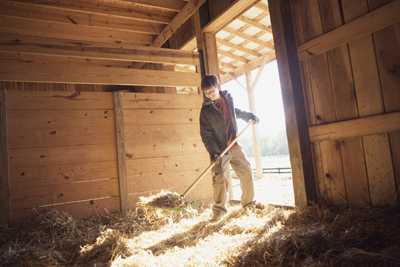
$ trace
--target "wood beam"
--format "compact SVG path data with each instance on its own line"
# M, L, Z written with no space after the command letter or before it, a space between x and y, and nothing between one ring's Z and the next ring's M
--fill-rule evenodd
M219 51L218 49L218 54L222 55L223 56L228 57L232 59L237 60L246 64L250 62L249 61L247 58L240 56L236 55L229 51L225 51L221 49Z
M243 22L259 29L263 31L265 31L269 33L272 33L272 31L270 27L268 27L265 25L256 20L248 18L244 16L241 16L237 19Z
M310 141L313 142L319 142L325 140L335 140L356 137L378 134L392 132L400 130L400 112L395 112L379 115L369 116L361 118L315 126L309 127Z
M43 55L39 59L31 58L25 58L17 54L15 55L0 54L0 80L7 81L37 82L50 83L99 84L122 85L157 86L175 87L176 86L190 86L197 87L200 83L200 76L196 73L191 73L168 71L140 69L132 69L128 67L110 66L95 65L91 62L79 64L79 63L59 61L53 62L50 58L45 60Z
M260 0L236 0L234 3L227 7L227 9L220 15L204 27L203 30L205 32L211 32L215 33L219 31L238 16L253 6L253 5L259 1Z
M171 49L157 48L141 46L131 47L128 49L123 48L89 47L66 46L46 43L26 42L22 40L15 41L15 39L10 39L10 37L0 36L0 52L8 52L10 53L17 52L21 54L64 57L89 59L100 60L125 61L129 62L134 61L141 62L156 63L173 64L196 65L198 64L198 57L197 53Z
M264 12L269 12L269 10L268 5L265 4L260 1L261 2L256 3L255 6L256 7Z
M237 78L242 75L243 75L247 72L249 72L259 67L268 63L276 58L275 52L270 52L265 55L261 57L251 61L247 64L239 67L235 67L235 69L230 73L230 77L225 77L222 79L223 83L224 83L230 80L230 78Z
M123 101L122 99L123 97L123 92L113 92L114 115L115 125L116 143L118 170L119 195L120 199L120 206L122 215L125 216L127 212L128 208L128 186L127 177L126 154L125 147L124 114L123 112L124 108L122 105Z
M6 89L2 86L0 86L0 148L0 153L1 151L0 160L0 225L7 226L9 222L10 210L9 187L9 172L8 155L7 124L7 108Z
M109 31L103 28L98 28L89 26L69 24L54 22L38 21L40 20L33 21L25 18L6 16L0 16L0 33L7 33L25 35L34 35L40 37L72 40L78 42L83 42L87 41L120 44L126 44L143 45L150 44L152 39L150 35L134 33L125 31L114 31L111 35Z
M273 42L274 41L265 41L261 40L254 36L240 31L238 31L230 27L225 27L223 30L229 33L240 37L246 40L250 41L263 47L266 47L270 49L274 49Z
M161 47L186 21L204 4L206 0L190 0L184 7L172 20L153 41L152 46L159 47Z
M258 57L262 56L262 54L252 49L247 48L243 45L237 45L223 39L219 38L218 37L217 42L220 44L234 49L237 50L241 51L253 56Z
M74 10L65 10L52 8L51 6L34 4L27 2L0 1L0 15L20 17L33 20L50 21L64 23L77 26L78 25L97 27L105 29L120 30L124 30L130 32L143 33L157 35L161 32L163 24L148 23L129 19L111 16L107 14L87 14Z
M185 5L185 1L181 0L125 0L123 1L128 2L138 6L157 9L161 10L168 11L178 12L183 9L184 5Z
M400 22L400 1L396 0L363 16L333 30L309 41L303 44L298 47L298 55L301 60L306 60L314 56L322 54L332 49L341 45L372 34L387 27Z
M270 15L273 32L278 64L280 79L282 87L282 95L284 106L290 157L293 174L292 178L295 198L295 205L298 207L304 207L317 200L312 153L308 133L305 105L305 101L303 93L300 72L299 62L297 58L297 49L295 40L291 10L290 9L290 0L280 0L282 1L269 0Z
M34 4L36 4L41 6L46 5L48 9L51 8L68 11L75 11L87 14L96 14L112 16L112 17L129 19L137 21L141 21L150 23L167 24L170 22L171 18L167 16L163 15L155 14L146 14L141 10L137 8L117 8L112 6L100 5L96 4L93 0L91 4L89 1L73 0L65 0L61 1L47 0L12 0L15 1Z

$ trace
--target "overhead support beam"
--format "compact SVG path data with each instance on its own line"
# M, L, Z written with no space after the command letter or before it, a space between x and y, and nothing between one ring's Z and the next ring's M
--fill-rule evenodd
M0 1L0 15L25 18L25 19L55 22L68 24L76 27L83 26L88 26L105 30L121 30L129 32L144 33L153 35L157 35L161 32L163 24L142 22L128 18L115 17L108 14L86 14L76 10L66 10L53 8L48 5L43 5L33 4L29 2Z
M257 2L259 3L255 4L255 8L256 7L263 11L268 13L269 11L268 5L265 4L261 2Z
M349 42L372 34L373 33L400 22L400 1L396 0L384 6L333 30L307 42L298 47L298 55L300 60L306 60L314 56L322 54L334 48Z
M19 55L12 55L0 54L0 80L7 81L35 82L48 83L97 84L122 85L157 86L173 87L180 86L197 87L200 83L200 78L198 73L168 71L140 69L134 69L127 67L96 65L93 63L88 62L88 64L83 63L79 64L78 62L72 63L61 61L54 62L50 59L45 60L43 56L38 59L30 58L26 59Z
M229 76L225 76L221 78L222 82L227 82L230 78L234 77L236 78L261 66L266 64L277 58L276 57L275 52L270 52L265 55L250 62L240 67L236 67L234 70L230 71L230 72Z
M256 3L260 0L236 0L235 2L228 7L227 8L223 13L213 20L203 28L204 33L205 32L210 32L215 33L219 31L223 28L234 19L245 11L250 8Z
M0 33L27 35L33 35L44 38L52 38L68 40L79 42L83 42L87 41L92 42L97 42L118 44L143 45L151 44L152 38L150 35L114 30L111 35L109 31L103 28L98 28L89 26L69 24L54 22L41 21L39 20L34 21L20 17L4 16L0 16Z
M152 43L152 46L157 47L161 47L179 28L181 26L204 4L206 0L189 0L187 4L184 7L172 20L162 31L154 40Z
M93 1L91 2L79 0L65 0L61 1L47 0L12 0L15 1L27 3L36 4L42 7L57 9L67 11L74 11L83 13L88 14L93 14L106 15L111 16L117 18L129 19L137 21L141 21L150 23L167 24L170 22L171 18L167 16L154 13L150 14L143 13L143 10L133 8L133 7L129 9L125 8L117 8L112 6L102 5L97 4Z
M262 56L262 54L252 49L247 48L243 45L239 44L240 45L233 44L233 43L220 38L217 38L217 43L234 49L237 50L247 53L256 57L258 57Z
M133 61L140 62L171 64L198 65L198 54L193 52L170 49L147 47L143 46L131 47L129 49L119 48L93 47L92 46L86 47L67 46L47 44L31 42L25 42L22 40L15 41L15 39L10 39L0 35L0 52L6 52L13 53L17 52L23 55L38 55L87 59L100 60L125 61L129 62Z
M270 49L274 49L273 42L274 41L265 41L261 40L256 37L245 33L234 29L230 27L225 27L223 30L231 34L235 35L244 39L250 41L263 47L266 47Z
M179 12L185 5L185 1L181 0L124 0L127 2L131 3L135 5L144 7L157 9L167 11Z
M312 142L317 142L325 140L338 140L348 138L371 135L392 132L400 130L400 112L394 112L381 115L370 116L362 118L326 124L324 125L313 126L309 128L310 140Z
M220 54L222 56L228 57L235 60L242 62L246 64L249 63L249 59L248 61L245 57L239 56L228 51L224 51L220 49L219 51L218 49L218 54Z
M259 29L259 30L266 31L272 34L272 32L271 27L267 27L267 26L261 23L260 22L253 19L248 18L244 16L239 16L238 19L243 22Z

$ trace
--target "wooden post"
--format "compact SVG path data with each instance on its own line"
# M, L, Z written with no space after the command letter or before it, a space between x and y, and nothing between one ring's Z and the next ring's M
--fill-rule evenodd
M123 113L122 100L123 92L114 92L113 95L115 124L116 138L117 155L118 167L118 178L119 184L120 202L121 212L124 217L127 213L128 207L128 202L127 179L127 172L125 154L126 156L125 149L125 141L124 124Z
M256 177L262 178L262 168L261 151L258 138L258 128L256 124L252 124L252 142L253 154L255 159L256 167ZM252 80L251 72L246 72L245 77L246 75L246 87L248 96L249 106L251 112L256 114L255 95L255 85L253 81Z
M6 96L6 88L0 88L0 129L1 133L0 150L1 155L0 158L0 204L0 225L8 225L9 221L9 175L8 157L7 140L7 119Z
M279 1L269 0L270 14L276 52L282 89L282 94L285 112L287 132L291 163L293 172L293 182L296 207L305 207L310 203L316 201L316 188L313 169L313 161L311 151L311 145L309 139L304 96L302 90L300 71L292 19L289 0L283 0Z

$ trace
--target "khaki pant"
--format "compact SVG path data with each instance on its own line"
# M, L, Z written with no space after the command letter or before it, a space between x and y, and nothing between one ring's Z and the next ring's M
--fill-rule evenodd
M242 150L241 146L237 144L232 147L230 151L221 159L220 163L215 165L212 170L213 174L213 189L214 199L213 212L222 212L226 211L226 205L228 185L229 175L229 166L230 164L240 180L240 184L242 192L241 199L241 203L243 206L253 201L254 195L254 188L252 178L252 173L250 164Z

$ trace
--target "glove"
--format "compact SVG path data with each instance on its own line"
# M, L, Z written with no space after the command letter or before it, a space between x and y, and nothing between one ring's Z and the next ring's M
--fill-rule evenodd
M253 113L249 113L249 120L248 121L252 120L254 123L259 123L259 118Z

